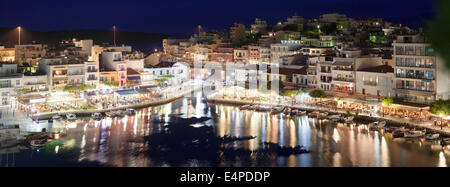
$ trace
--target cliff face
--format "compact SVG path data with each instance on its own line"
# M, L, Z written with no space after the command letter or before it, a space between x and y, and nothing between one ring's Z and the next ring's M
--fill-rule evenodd
M74 38L81 39L93 39L96 44L113 43L113 32L108 30L66 30L45 32L26 30L22 29L21 34L21 43L24 44L31 43L34 41L38 43L51 44L57 43L63 40L69 40ZM117 31L116 34L116 40L118 44L125 43L125 44L136 43L140 43L161 42L163 39L171 36L164 34L149 33L139 32L121 32ZM0 28L0 44L7 46L13 46L18 43L18 32L16 28Z

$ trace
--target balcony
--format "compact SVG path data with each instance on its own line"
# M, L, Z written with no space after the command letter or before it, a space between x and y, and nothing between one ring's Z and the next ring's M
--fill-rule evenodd
M334 68L333 69L333 70L338 71L353 71L353 68L346 68L336 67Z
M59 78L67 78L67 74L62 74L58 75L53 75L53 78L56 78L54 79Z
M96 78L88 78L87 81L97 81L99 79L95 77Z
M397 67L404 67L419 68L428 68L432 69L436 67L436 66L432 64L430 65L420 65L404 64L396 64Z
M354 79L348 78L333 78L333 81L346 82L354 82Z
M98 72L98 69L87 69L87 72L92 73Z
M425 76L409 75L396 74L396 78L404 78L413 79L428 80L434 80L434 77L430 78L425 77Z

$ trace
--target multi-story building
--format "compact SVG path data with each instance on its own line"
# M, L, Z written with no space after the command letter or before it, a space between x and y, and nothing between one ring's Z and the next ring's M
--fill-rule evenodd
M391 97L395 96L395 92L394 87L395 89L394 76L394 70L391 66L387 65L383 65L379 66L367 68L364 68L356 71L356 93L358 94L369 95L379 97Z
M280 61L280 57L291 56L299 53L299 51L298 51L301 47L299 44L293 43L292 44L288 43L282 44L284 43L279 43L281 44L273 44L272 43L270 52L271 62L278 62Z
M39 62L39 70L45 72L47 75L47 86L49 87L50 91L54 91L61 90L66 86L68 85L68 59L65 57L45 57L47 58L42 58Z
M238 48L240 49L234 49L234 62L241 62L246 63L248 58L248 50L243 48Z
M100 68L101 66L102 71L117 71L118 75L118 80L115 80L120 83L119 84L120 87L126 86L127 82L127 61L123 60L122 53L123 52L108 51L104 51L101 55L101 63Z
M395 90L397 97L405 101L416 103L429 103L438 99L449 99L450 86L449 73L442 60L434 51L430 44L426 43L423 36L419 35L399 35L393 44L394 48L393 58L395 62L394 68L396 89Z
M255 21L255 23L251 25L251 33L259 33L265 30L267 27L268 26L266 21L258 18L256 18Z
M100 76L99 69L99 62L93 61L88 61L84 63L85 73L85 84L94 86L96 90L98 87L99 89L100 81L99 83Z
M15 60L18 64L20 66L24 65L23 64L23 63L27 63L33 66L42 58L46 56L46 45L38 44L30 44L26 45L16 45L15 48Z
M355 80L354 63L354 59L348 58L334 58L334 62L332 65L332 81L333 91L338 92L342 92L346 93L353 94L355 90Z
M13 48L5 48L4 46L0 46L0 62L14 62L15 60L15 49Z
M23 74L21 74L17 73L17 64L5 63L0 63L0 106L9 105L11 104L11 101L14 97L16 93L15 90L23 87Z
M318 87L322 89L323 90L328 91L332 90L332 71L333 59L330 57L319 57L319 60L316 66L317 69L317 73Z

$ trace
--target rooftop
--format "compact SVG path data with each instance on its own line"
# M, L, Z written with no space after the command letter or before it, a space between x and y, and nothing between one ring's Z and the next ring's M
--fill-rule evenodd
M394 68L390 67L392 66L386 65L382 65L380 66L373 67L369 68L365 68L357 71L367 72L380 73L394 73Z

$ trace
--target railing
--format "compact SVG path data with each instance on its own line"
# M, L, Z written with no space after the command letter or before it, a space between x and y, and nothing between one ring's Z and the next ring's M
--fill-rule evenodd
M334 78L333 81L337 81L348 82L354 82L354 79L346 78Z
M353 71L353 69L351 68L333 68L333 70L342 71Z
M396 64L397 67L405 67L420 68L435 68L435 65L414 65L400 64Z
M96 69L88 69L87 72L93 73L94 72L98 72L98 70Z
M415 91L430 92L436 92L434 90L430 90L415 88L409 88L398 86L397 85L396 89L405 90Z
M414 79L429 80L434 80L434 76L433 78L428 78L424 76L410 76L406 75L396 74L396 77L399 78L405 78Z

